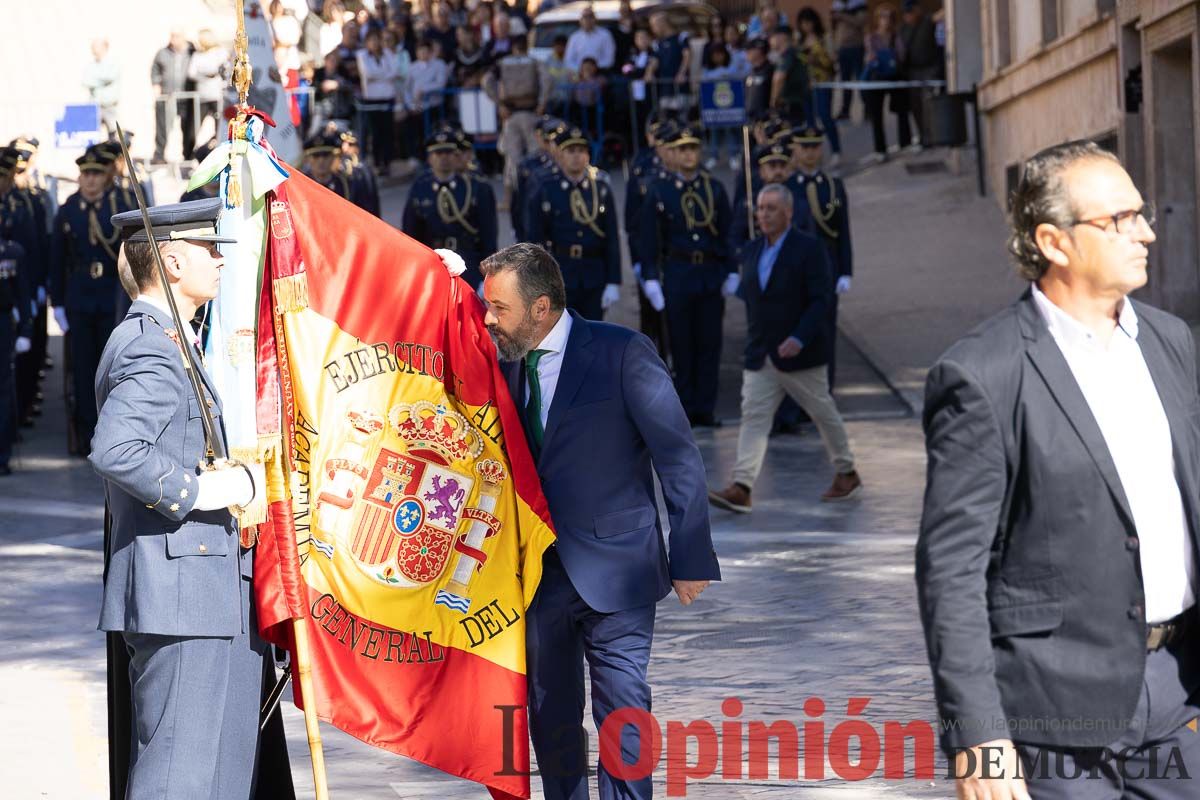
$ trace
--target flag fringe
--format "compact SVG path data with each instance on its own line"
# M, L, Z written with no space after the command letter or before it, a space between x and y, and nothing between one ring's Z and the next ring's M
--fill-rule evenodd
M240 529L257 526L266 522L268 506L268 492L256 492L254 497L250 503L240 508L237 517ZM231 449L230 455L231 459L244 464L265 463L262 453L262 448L259 446L254 448L236 447Z
M292 275L273 279L273 289L277 314L301 311L309 307L309 298L307 281L304 273Z

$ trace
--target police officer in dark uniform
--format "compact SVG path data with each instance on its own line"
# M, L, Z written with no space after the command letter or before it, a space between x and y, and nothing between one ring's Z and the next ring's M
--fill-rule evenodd
M518 164L516 181L513 191L510 209L510 214L516 242L529 241L525 216L525 212L531 192L537 187L532 184L536 173L549 171L555 162L550 152L550 139L556 130L565 127L565 123L556 118L546 115L540 119L535 129L536 149L524 157Z
M646 137L649 146L638 151L630 168L630 177L627 183L624 213L626 237L633 271L638 282L639 310L639 330L654 342L660 356L669 364L669 350L664 321L661 311L654 308L644 291L641 272L642 258L639 248L640 228L643 218L642 211L646 195L653 181L661 171L672 169L667 162L671 157L671 151L665 143L673 138L679 127L674 119L654 113L647 122Z
M371 213L372 199L368 194L365 186L361 182L352 180L350 175L343 168L341 157L342 143L339 135L331 132L320 132L311 137L305 142L303 173L332 192Z
M700 139L692 127L682 127L667 145L675 152L675 173L660 172L646 196L646 213L654 215L641 226L639 248L646 294L656 307L664 303L677 392L693 426L717 426L715 416L725 296L736 288L737 267L727 245L732 211L722 183L700 168Z
M21 320L21 328L27 331L31 346L22 348L10 365L9 389L15 389L15 405L10 404L7 413L14 414L21 424L32 424L33 417L40 412L38 386L44 355L36 352L31 342L35 339L40 309L44 311L45 266L47 253L45 206L30 192L17 187L16 179L21 159L21 151L13 145L0 149L0 224L4 226L3 238L21 246L22 281L25 285L27 300L14 308ZM0 359L12 356L10 351L6 357L0 349ZM40 319L44 330L45 320L43 312Z
M360 159L360 147L358 138L351 129L336 131L341 143L341 170L349 175L351 181L357 185L356 189L367 201L365 209L377 217L381 216L381 207L377 177L374 168Z
M37 232L40 238L40 262L30 269L35 273L30 283L39 312L34 322L31 356L34 362L32 366L40 379L42 367L51 366L47 357L47 331L46 278L49 256L49 231L58 207L56 193L40 176L34 166L40 145L36 137L22 136L9 143L17 149L19 156L15 178L17 188L30 202L33 208ZM34 413L41 413L35 406ZM30 418L26 424L33 424Z
M530 201L530 240L541 244L556 257L561 269L566 291L566 304L587 319L601 320L605 310L618 300L621 274L620 237L612 187L599 177L599 171L590 164L590 143L580 127L572 127L557 140L561 158L561 177L543 181Z
M26 355L30 352L33 321L29 274L25 248L12 238L12 231L18 222L14 204L6 200L0 203L0 477L11 474L10 460L16 433L16 412L17 392L14 362L17 355ZM9 155L6 150L0 157Z
M483 280L479 267L481 260L497 250L498 220L494 194L489 184L469 172L458 171L462 163L461 142L453 130L443 128L433 134L426 147L430 169L414 180L404 209L401 228L406 234L433 249L449 249L463 258L467 268L462 277L477 291Z
M823 171L822 165L824 134L820 128L806 125L793 135L792 140L796 147L795 162L799 167L786 184L792 191L794 202L793 226L816 237L824 244L828 253L835 283L829 317L833 338L829 341L836 341L837 296L850 290L853 268L852 247L847 196L842 180ZM835 370L835 361L832 347L829 362L829 384L832 390Z
M48 287L55 318L66 334L70 353L73 396L69 441L71 454L88 456L96 418L94 380L102 349L115 325L118 296L126 297L118 279L117 258L120 245L118 233L110 219L125 210L115 189L109 186L111 160L99 148L91 147L76 162L80 170L79 189L64 202L57 215L52 229Z

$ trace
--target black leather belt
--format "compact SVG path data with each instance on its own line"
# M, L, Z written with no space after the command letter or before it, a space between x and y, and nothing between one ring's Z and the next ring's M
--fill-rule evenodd
M1177 616L1165 622L1149 626L1147 634L1147 652L1153 652L1180 641L1189 628L1191 618L1195 612L1195 607L1188 609Z
M586 247L581 244L574 244L570 245L555 245L554 250L555 257L568 258L575 260L590 259L603 259L605 254L604 250L600 248L590 247Z
M668 260L671 261L689 263L693 265L700 265L713 258L713 255L704 251L678 250L672 249L668 251Z

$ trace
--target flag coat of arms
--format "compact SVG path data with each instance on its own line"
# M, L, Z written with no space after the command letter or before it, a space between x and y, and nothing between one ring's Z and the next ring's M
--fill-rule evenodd
M266 261L259 319L258 426L268 438L273 419L282 429L268 520L260 529L255 575L260 627L272 641L290 646L287 621L306 620L315 695L296 702L315 704L321 718L367 742L487 785L495 796L529 797L524 618L540 580L542 554L554 539L546 504L478 302L468 284L449 275L437 254L296 173L270 195Z

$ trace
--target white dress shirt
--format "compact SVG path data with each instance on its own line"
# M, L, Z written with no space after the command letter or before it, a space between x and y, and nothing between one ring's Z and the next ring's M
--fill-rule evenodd
M595 60L600 70L610 69L614 66L615 56L615 41L611 33L601 26L597 26L590 33L580 28L570 35L564 57L565 65L575 72L579 71L583 61L589 57Z
M572 324L572 319L569 313L564 310L556 324L535 349L547 351L541 357L537 364L537 371L541 393L540 419L544 430L548 421L548 415L555 393ZM529 396L528 381L526 377L526 404Z
M1171 435L1167 416L1137 341L1138 321L1132 303L1124 300L1118 319L1118 324L1107 346L1082 324L1053 303L1034 285L1032 290L1035 302L1067 363L1101 431L1132 512L1140 544L1138 551L1142 568L1146 619L1151 625L1171 619L1194 604L1194 556L1176 475Z

